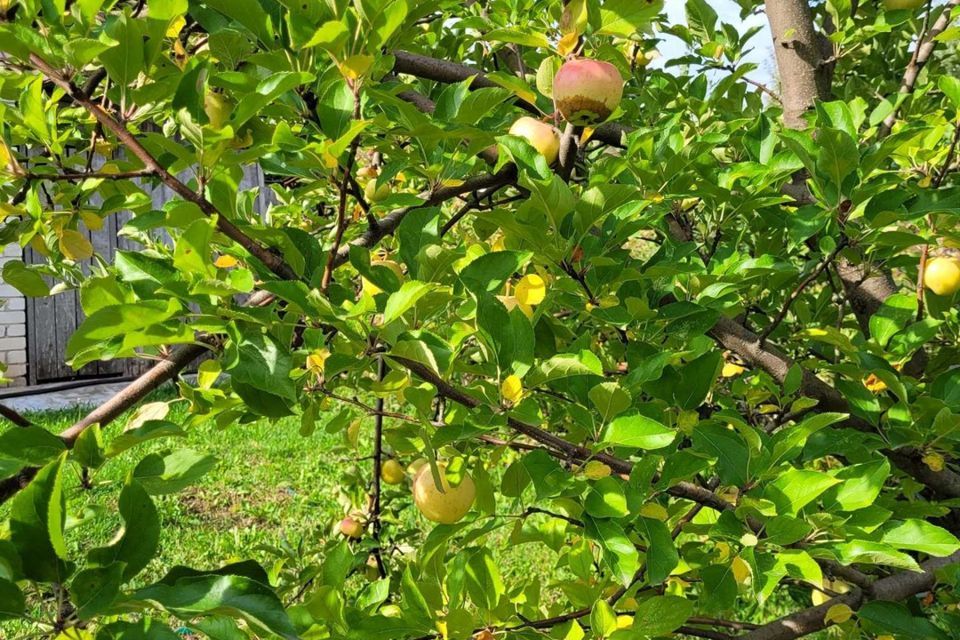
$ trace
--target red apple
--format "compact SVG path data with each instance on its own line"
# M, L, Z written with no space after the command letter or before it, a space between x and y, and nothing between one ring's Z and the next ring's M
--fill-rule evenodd
M615 66L607 62L580 58L569 60L561 66L554 79L553 88L553 95L557 108L567 121L579 125L591 125L605 120L617 107L621 101L624 82L619 72Z

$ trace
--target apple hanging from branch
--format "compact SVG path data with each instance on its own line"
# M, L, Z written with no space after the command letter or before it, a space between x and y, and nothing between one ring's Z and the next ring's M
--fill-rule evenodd
M559 137L555 129L548 124L527 115L516 120L509 130L509 134L522 137L544 157L548 165L553 164L558 157L560 145Z
M454 487L446 476L446 463L438 463L438 468L442 486L436 484L429 464L423 465L414 477L412 490L414 502L418 510L429 520L443 524L452 524L458 522L469 512L476 495L476 487L471 477L464 472L461 482Z
M617 68L608 62L581 58L574 58L564 63L555 75L553 85L553 96L557 107L564 119L573 124L584 126L596 124L607 119L619 105L622 98L624 82Z

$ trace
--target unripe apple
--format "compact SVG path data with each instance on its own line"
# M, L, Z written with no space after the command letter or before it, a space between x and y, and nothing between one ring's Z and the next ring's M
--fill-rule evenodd
M889 11L898 10L915 10L925 5L927 0L884 0L883 4L885 9Z
M522 137L544 157L548 165L553 163L558 157L560 143L558 134L553 127L548 124L528 116L523 116L514 122L509 131L511 135Z
M960 290L960 259L951 257L937 257L927 263L924 274L924 283L933 292L941 296L950 296Z
M232 111L232 105L229 101L223 94L216 92L208 92L204 97L204 110L209 120L210 126L215 129L221 129L229 119Z
M364 189L364 194L367 200L372 203L380 202L390 196L392 192L390 185L386 183L382 185L379 185L379 180L371 179L366 185Z
M340 533L348 538L357 539L362 538L365 528L365 526L358 520L349 516L344 518L339 522L338 527Z
M559 111L568 122L579 125L589 125L605 120L617 107L621 101L624 82L617 68L608 62L580 58L569 60L561 66L554 79L553 88L553 96Z
M402 465L396 459L389 459L382 464L381 469L381 479L388 484L395 485L403 483L406 478L406 474Z
M424 465L413 479L413 496L416 507L428 520L443 524L452 524L457 522L467 514L473 504L476 494L475 484L469 474L464 474L461 483L455 487L450 484L445 474L446 465L442 463L438 464L441 480L441 486L437 486L429 465Z

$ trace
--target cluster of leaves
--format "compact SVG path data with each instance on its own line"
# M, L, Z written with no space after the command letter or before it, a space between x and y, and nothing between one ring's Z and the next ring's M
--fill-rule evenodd
M742 60L754 36L722 23L707 1L687 0L687 25L663 25L663 2L618 0L452 2L447 0L149 0L5 2L0 37L4 242L16 242L47 258L43 264L6 263L2 277L31 297L77 289L86 319L71 338L65 355L76 368L94 360L211 351L196 380L178 383L192 415L183 425L146 413L122 434L109 435L103 416L61 439L33 426L0 433L0 471L5 478L32 479L12 500L0 552L0 618L39 617L38 629L98 638L174 638L170 617L215 640L257 636L336 638L534 637L626 639L750 629L727 617L769 618L762 605L776 598L798 609L834 596L813 630L835 623L846 638L889 633L918 638L957 636L958 574L956 560L960 484L953 482L960 420L957 301L916 291L919 247L959 246L960 188L954 185L960 82L931 63L917 92L897 94L923 14L830 0L811 9L833 44L834 97L818 102L802 132L781 126L779 102L746 81L756 67ZM367 500L369 477L344 476L346 490L372 534L352 543L318 531L321 550L310 568L295 575L271 575L251 561L210 570L176 567L152 585L137 581L163 534L151 496L179 491L213 467L212 459L174 444L196 421L214 419L223 426L300 415L305 448L314 429L373 432L397 459L447 460L474 479L478 497L468 518L414 541L392 513L409 505L401 491L390 506ZM607 124L574 133L572 179L567 180L522 139L504 134L523 108L551 116L552 73L574 51L615 63L626 80L624 100ZM144 456L117 496L125 527L110 545L67 553L63 477L69 465L95 470L119 453L163 437L170 451ZM549 548L557 560L553 574L504 579L490 542ZM86 232L126 210L135 215L120 231L142 248L97 256ZM637 62L669 30L689 51L656 71ZM875 598L935 565L940 586L924 601L913 598L933 577L894 603ZM863 306L857 286L893 271L903 292ZM270 177L269 194L237 189L251 166ZM384 570L360 587L346 578L365 571L372 553ZM535 274L545 295L519 299L517 285ZM887 136L883 120L899 112L902 117Z

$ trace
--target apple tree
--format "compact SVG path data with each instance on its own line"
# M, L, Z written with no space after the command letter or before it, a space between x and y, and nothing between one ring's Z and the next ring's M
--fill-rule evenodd
M5 264L3 279L31 297L78 291L85 317L66 347L71 366L121 358L148 358L156 364L122 392L57 436L18 417L0 435L4 527L0 531L0 621L27 637L165 640L175 638L650 638L785 640L819 632L842 638L960 638L960 382L957 292L960 287L960 82L954 74L960 0L738 0L740 16L722 18L708 0L686 0L683 23L669 22L658 0L0 0L0 157L4 244L17 243L45 259ZM207 420L224 429L293 416L309 449L314 431L345 432L373 452L364 474L343 474L351 505L311 542L308 561L296 572L226 559L221 567L166 567L155 577L143 572L167 537L154 500L185 488L211 467L207 458L178 445L178 436ZM83 502L76 472L91 473L152 441L114 494L123 526L105 547L64 532ZM143 411L122 432L110 423L171 379L191 411L183 425ZM138 249L100 256L84 234L122 211L134 214L122 232ZM534 576L504 570L501 553L516 546L550 559ZM770 25L772 82L748 53L769 46L759 22ZM263 193L237 188L249 169L266 176ZM656 61L657 46L669 37L683 53Z

